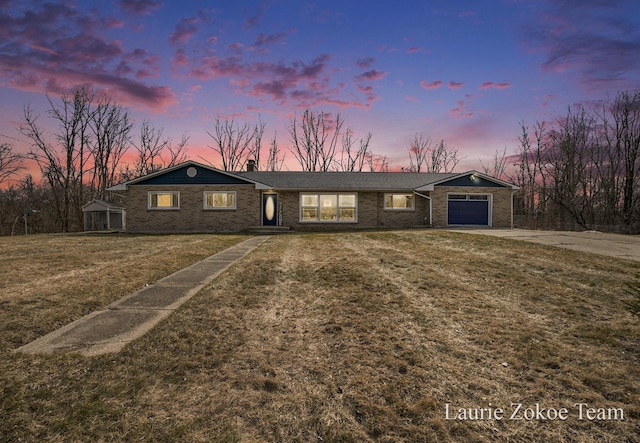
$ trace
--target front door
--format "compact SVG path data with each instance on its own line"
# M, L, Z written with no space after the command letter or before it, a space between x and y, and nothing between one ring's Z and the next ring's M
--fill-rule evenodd
M278 217L277 212L278 205L277 204L277 194L263 194L262 199L262 222L263 226L276 226Z

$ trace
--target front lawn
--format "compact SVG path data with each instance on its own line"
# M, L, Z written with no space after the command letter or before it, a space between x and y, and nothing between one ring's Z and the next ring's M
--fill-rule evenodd
M118 253L104 258L103 262L85 265L77 247L78 262L68 267L44 269L51 256L66 253L65 242L58 244L58 252L43 249L30 257L31 278L2 277L1 317L0 434L5 441L238 441L399 442L516 441L563 442L640 441L640 330L638 322L625 308L625 284L640 271L639 263L497 238L439 231L399 231L275 236L244 258L149 333L117 353L90 358L67 354L26 356L10 351L61 323L131 290L127 285L112 290L106 299L86 301L115 282L79 286L90 274L112 271L126 282L136 267L136 286L163 276L176 266L172 251L154 244L159 237L147 237L150 245L138 245L140 252L160 247L145 266L117 262ZM242 238L203 235L204 243L222 246ZM27 254L16 244L2 252L5 263Z

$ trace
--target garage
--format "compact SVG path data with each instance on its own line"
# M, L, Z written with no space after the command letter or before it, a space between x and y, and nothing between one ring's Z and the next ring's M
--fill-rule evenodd
M490 226L490 196L479 194L448 194L448 225L479 225Z

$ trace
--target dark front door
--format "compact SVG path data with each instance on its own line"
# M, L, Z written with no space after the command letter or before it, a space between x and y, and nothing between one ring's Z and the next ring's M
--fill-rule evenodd
M262 222L263 226L277 226L278 214L277 194L263 194L262 199Z

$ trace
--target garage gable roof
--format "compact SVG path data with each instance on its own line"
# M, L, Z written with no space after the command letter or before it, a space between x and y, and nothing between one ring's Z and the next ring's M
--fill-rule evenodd
M417 191L433 191L436 186L463 186L465 185L471 187L485 186L494 187L506 187L515 190L521 189L518 186L477 171L473 170L458 174L454 174L450 177L443 178L424 185L415 189Z
M235 174L224 171L193 161L187 161L171 167L163 169L141 177L108 188L109 191L123 191L128 189L128 186L135 185L191 185L214 184L251 184L255 185L256 189L271 189L268 186L245 177L241 177Z

